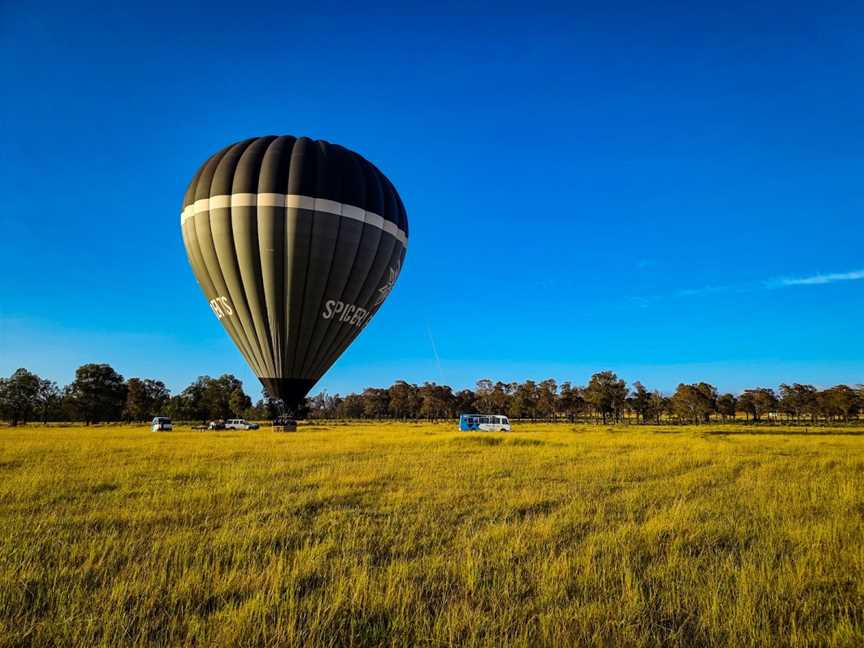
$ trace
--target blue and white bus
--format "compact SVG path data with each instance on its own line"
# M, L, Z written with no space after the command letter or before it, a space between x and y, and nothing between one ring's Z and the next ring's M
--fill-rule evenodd
M461 431L511 431L511 426L509 420L506 416L500 415L466 414L460 415L460 422L459 426Z

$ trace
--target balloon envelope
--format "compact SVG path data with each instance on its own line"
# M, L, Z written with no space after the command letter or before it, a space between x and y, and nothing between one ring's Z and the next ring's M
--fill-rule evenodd
M305 138L269 136L244 140L217 152L201 166L186 190L181 217L183 240L192 269L212 309L270 395L293 409L368 323L389 294L399 274L407 248L408 224L404 206L393 185L375 166L357 154L341 146Z

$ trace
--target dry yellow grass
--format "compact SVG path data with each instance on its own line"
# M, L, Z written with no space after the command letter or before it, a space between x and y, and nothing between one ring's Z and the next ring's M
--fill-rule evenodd
M706 434L707 428L614 428L561 425L520 425L510 434L463 434L451 424L309 425L290 435L269 431L152 433L145 427L0 429L0 646L214 645L218 646L351 645L864 646L864 436L844 435Z

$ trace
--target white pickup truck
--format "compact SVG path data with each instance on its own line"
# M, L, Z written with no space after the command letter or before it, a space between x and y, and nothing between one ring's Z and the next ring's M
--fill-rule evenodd
M250 430L259 429L259 425L253 422L249 422L244 419L228 419L225 423L225 429Z

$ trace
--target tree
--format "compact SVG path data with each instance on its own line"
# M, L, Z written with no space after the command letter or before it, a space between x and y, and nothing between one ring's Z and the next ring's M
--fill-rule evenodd
M781 411L794 418L796 422L800 422L801 416L806 413L813 413L817 408L817 397L818 391L814 386L803 384L795 383L791 385L785 384L780 384L780 392L779 407Z
M859 418L864 409L864 384L858 386L856 391L858 399L858 412Z
M716 397L712 402L711 391L705 388L705 383L700 384L679 384L671 400L672 409L676 416L683 419L697 424L701 422L710 420L710 415L715 408Z
M756 410L760 417L762 416L776 411L778 406L778 399L773 389L767 388L760 388L756 390Z
M475 394L469 389L465 389L454 394L453 406L457 413L474 413L475 409Z
M626 402L627 392L626 383L618 378L613 371L604 371L593 374L584 393L585 400L593 407L595 411L601 414L604 425L610 415L617 421Z
M235 404L240 406L240 413L249 405L241 406L247 401L251 406L251 400L243 393L242 382L231 374L224 374L216 379L206 380L203 385L202 404L207 414L205 418L216 419L227 419L240 414L234 407L232 403L232 396L239 391L245 399L238 400L240 396L235 396Z
M388 389L389 411L396 419L412 418L416 418L420 404L420 400L417 387L402 380L396 382Z
M35 402L35 410L38 413L43 424L47 424L49 419L55 419L60 417L62 409L62 393L55 382L45 379L39 379L39 387Z
M526 418L530 417L532 420L536 417L537 409L537 386L534 381L528 380L523 383L516 385L510 403L508 414L511 418Z
M633 386L633 390L630 399L631 406L637 415L637 422L645 423L651 412L651 393L643 386L641 382L636 381Z
M342 400L338 394L333 396L329 395L325 390L308 399L309 403L309 414L310 418L323 419L332 419L337 417L337 413L338 407ZM269 399L260 401L255 408L258 411L257 418L265 419L273 419L278 415L274 409L271 416Z
M231 374L225 374L216 379L209 376L199 376L195 381L185 388L181 394L171 400L168 407L169 413L179 420L195 420L202 421L231 418L235 416L242 416L252 406L252 401L243 390L242 381Z
M700 382L695 385L696 389L701 393L704 398L704 406L702 412L702 419L705 424L710 423L710 416L717 411L718 390L714 386L704 382Z
M583 391L579 386L574 386L569 382L563 382L560 387L559 400L559 409L567 416L568 420L573 421L585 408L585 401L583 397Z
M513 391L515 391L516 385L497 381L494 386L492 392L489 397L491 405L490 410L493 413L502 413L508 410Z
M723 418L724 423L729 418L735 419L738 401L733 394L727 393L718 397L717 402L717 411Z
M536 390L537 398L536 408L539 415L545 418L554 418L558 409L558 386L555 380L550 378L539 383Z
M196 411L194 410L190 401L185 394L179 394L171 397L166 405L166 413L175 421L181 421L202 420L196 415Z
M7 379L3 379L0 383L0 415L14 426L20 423L26 423L31 417L36 407L40 389L41 379L36 375L23 368L19 368Z
M421 415L430 420L434 421L452 414L454 400L452 390L449 386L443 386L427 382L419 388L418 392L421 400L420 411Z
M363 402L363 412L365 417L370 418L379 419L387 416L389 405L389 399L388 390L377 388L366 388L362 394Z
M172 398L169 404L169 412L172 417L178 420L189 420L206 421L208 417L208 412L205 406L204 397L206 386L212 379L208 376L199 376L195 381L188 386L178 395Z
M170 398L170 394L163 382L151 379L130 378L126 384L127 392L125 405L123 411L123 418L128 421L146 421L160 414L165 410Z
M664 396L659 390L655 390L651 396L651 414L654 418L656 424L660 424L662 415L671 412L671 399Z
M492 394L494 390L494 386L491 380L487 379L477 380L475 392L475 402L479 413L491 414L494 407L492 400Z
M841 418L847 423L849 418L857 413L858 409L858 394L851 388L846 385L838 385L820 392L817 397L820 409L825 417L831 419Z
M347 395L339 406L337 410L339 418L348 419L358 419L362 417L364 412L364 400L362 396L353 393Z
M126 399L126 387L123 377L107 364L84 364L76 370L75 379L69 386L67 394L70 403L78 418L89 424L95 422L120 420Z
M252 399L242 390L244 389L238 387L232 390L229 396L228 405L231 413L236 417L245 416L247 412L252 406Z
M745 390L738 399L738 405L740 409L752 417L755 422L759 422L765 414L776 410L778 403L776 395L772 389L768 388L757 388Z

